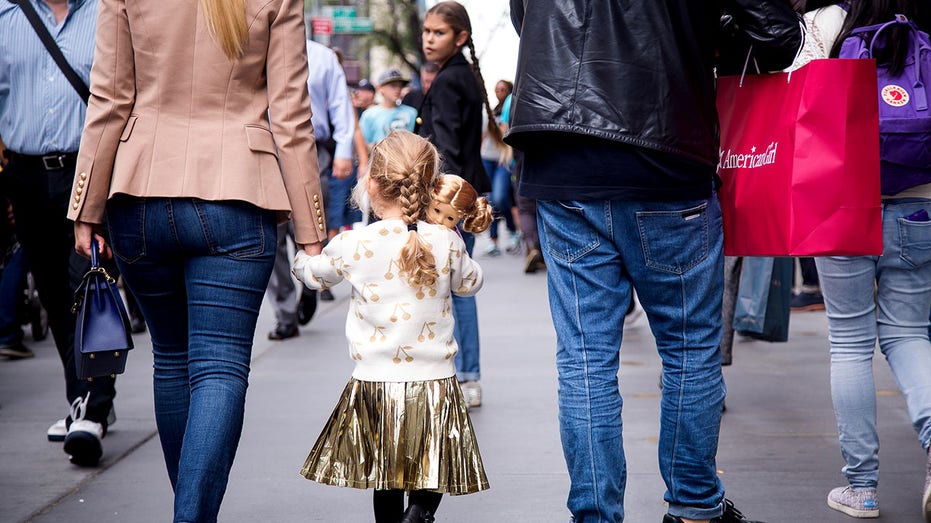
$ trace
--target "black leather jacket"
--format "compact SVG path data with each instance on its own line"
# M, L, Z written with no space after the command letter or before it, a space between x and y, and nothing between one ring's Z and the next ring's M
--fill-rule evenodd
M511 0L511 19L522 40L520 48L507 142L519 149L531 146L535 132L562 132L588 135L683 156L710 165L716 165L718 153L718 126L715 108L715 69L717 52L722 46L746 56L744 43L726 42L720 25L726 9L747 41L755 41L755 51L771 71L789 66L801 44L803 32L788 0Z

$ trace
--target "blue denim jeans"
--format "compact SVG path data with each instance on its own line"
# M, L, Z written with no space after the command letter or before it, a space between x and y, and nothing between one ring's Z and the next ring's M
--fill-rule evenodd
M22 300L23 289L27 267L25 256L21 247L17 247L4 266L0 275L0 344L15 343L22 341L23 333L19 320L19 307Z
M245 397L256 322L274 260L276 236L275 214L243 202L226 201L214 202L185 198L135 198L120 196L110 201L108 210L112 248L125 281L137 299L151 334L154 357L154 386L156 422L170 480L175 493L175 522L216 522L242 429Z
M931 222L912 222L905 217L923 208L931 211L931 200L913 199L883 202L883 229L884 251L883 256L816 258L828 319L831 361L831 390L838 427L841 452L846 464L843 471L851 486L858 488L876 487L879 479L879 442L876 425L876 401L872 363L877 340L905 398L910 419L924 449L928 449L931 442L931 349L928 336L928 312L931 308Z
M561 439L571 481L567 505L576 523L623 522L626 467L622 438L622 399L617 384L624 317L634 288L649 320L662 361L662 387L659 468L668 489L665 495L670 515L706 520L723 513L724 488L717 476L715 462L722 404L725 394L719 347L723 284L722 220L717 198L684 202L568 201L538 201L540 240L547 267L551 312L557 336L558 398Z
M457 376L460 381L480 381L480 353L479 330L477 312L477 303L474 296L463 297L452 295L452 310L455 321L454 330L454 337L458 345L458 351L455 357ZM475 235L460 230L468 252L471 256L475 242Z
M503 217L508 231L513 232L517 230L511 210L514 204L513 193L513 185L511 179L511 175L506 166L500 164L495 160L483 160L483 164L492 186L492 192L488 196L494 212L494 220L489 230L490 237L496 240L498 236L498 221Z

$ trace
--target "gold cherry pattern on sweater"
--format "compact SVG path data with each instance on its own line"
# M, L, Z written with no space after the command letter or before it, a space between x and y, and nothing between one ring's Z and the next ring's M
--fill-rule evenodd
M358 319L365 320L364 316L360 311L366 302L377 302L382 298L378 293L379 285L376 281L362 284L357 296L354 291L352 298L355 304L355 314ZM400 324L414 319L409 310L412 304L403 300L393 304L392 314L389 319L392 324ZM402 345L397 346L392 360L396 365L415 361L416 345ZM374 254L370 247L371 240L358 240L351 257L353 261L359 261L364 258L372 258ZM437 335L433 329L438 322L432 321L424 321L416 341L420 343L435 339ZM401 277L400 268L396 259L390 259L384 272L384 280L391 281ZM454 259L461 258L462 254L451 241L449 247L450 254L440 272L445 275L450 273ZM385 332L391 325L374 326L367 340L370 344L387 340ZM348 280L352 278L351 261L340 258L330 260L333 265L342 264L341 275ZM351 357L356 360L363 359L365 341L353 341L350 348ZM384 226L377 232L383 236L406 234L407 230L399 226ZM423 299L427 296L436 297L437 291L434 287L420 286L415 293L416 299ZM446 297L441 313L444 318L452 314L451 297ZM458 352L453 348L455 342L451 339L446 342L446 359L452 358ZM473 275L466 275L473 284L477 278ZM464 280L461 290L469 289L467 284ZM429 238L431 233L423 232L424 237Z

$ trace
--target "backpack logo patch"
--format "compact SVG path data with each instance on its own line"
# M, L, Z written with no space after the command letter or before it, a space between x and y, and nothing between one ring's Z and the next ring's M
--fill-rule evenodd
M889 105L895 107L901 107L907 105L910 99L908 92L900 86L892 84L884 86L881 90L881 96L884 102Z

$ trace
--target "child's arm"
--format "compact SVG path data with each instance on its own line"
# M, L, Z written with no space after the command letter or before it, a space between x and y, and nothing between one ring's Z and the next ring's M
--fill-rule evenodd
M454 245L451 251L450 270L451 268L451 279L450 286L452 293L458 296L471 296L477 293L481 288L483 284L483 271L480 265L469 256L463 241L458 235L451 235L456 239L453 240Z
M311 256L302 251L298 251L292 265L292 273L309 289L323 290L333 286L343 280L341 246L343 245L341 234L329 242L320 255Z

